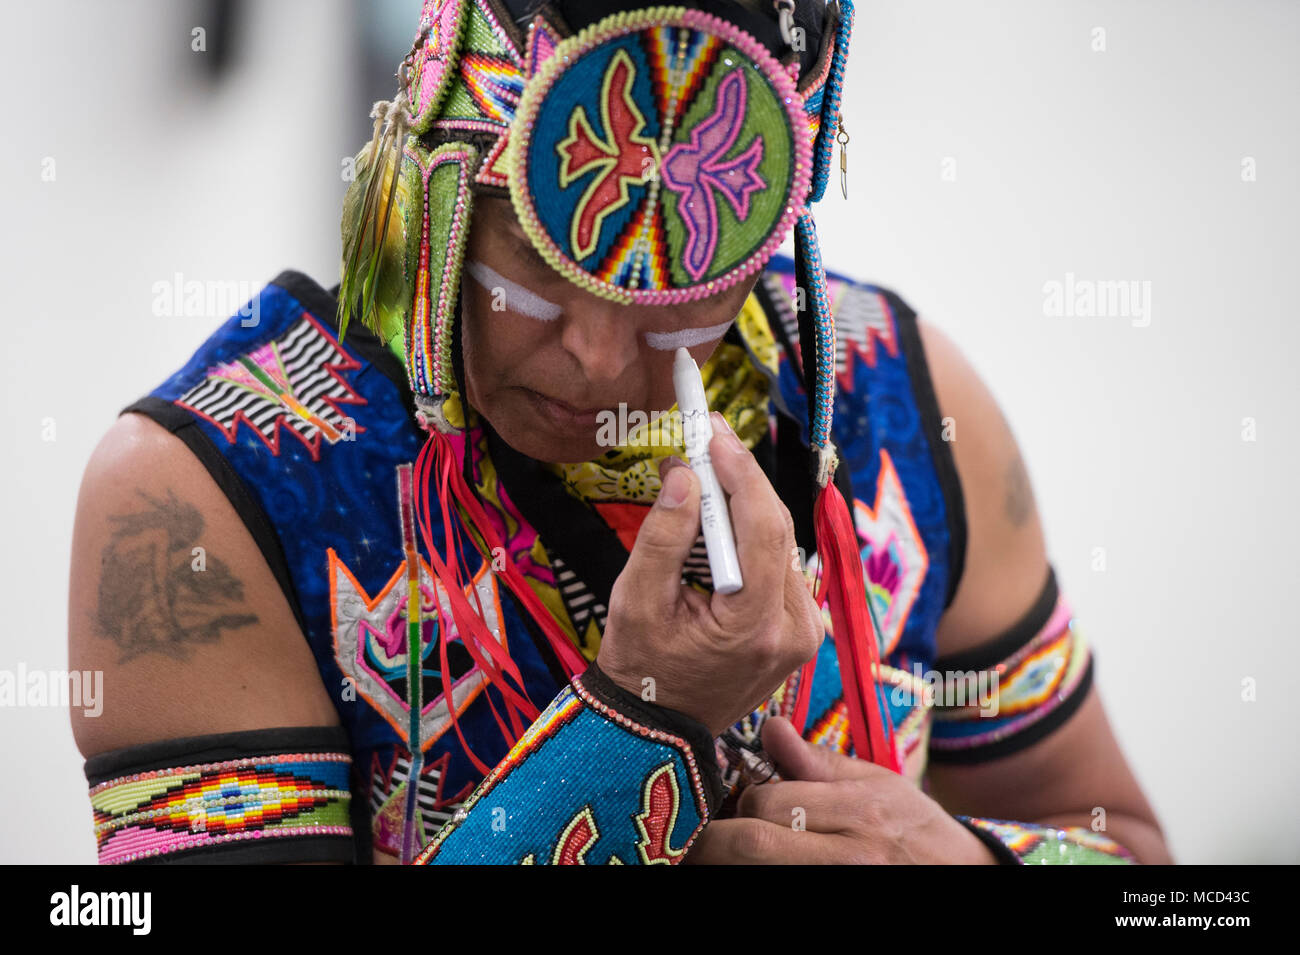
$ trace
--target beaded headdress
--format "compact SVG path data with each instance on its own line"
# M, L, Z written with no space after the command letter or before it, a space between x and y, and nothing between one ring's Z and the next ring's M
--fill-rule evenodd
M353 310L388 338L402 334L408 374L420 408L445 431L458 427L459 414L443 406L460 393L450 358L466 238L477 193L510 197L522 226L544 259L579 286L614 301L664 305L710 297L760 270L824 187L838 119L840 80L851 12L849 5L809 0L806 10L782 0L784 15L717 0L700 8L664 7L618 10L618 2L564 2L529 9L526 29L518 26L510 5L527 0L425 0L416 44L400 66L395 100L375 104L375 137L357 158L358 175L345 206L341 325ZM616 11L574 32L564 16L588 16L591 7ZM808 31L796 25L796 11L817 26ZM766 29L767 44L753 35Z
M416 511L429 551L428 496L436 493L449 519L448 497L455 497L483 547L493 543L478 500L454 465L449 437L468 425L453 349L465 245L476 195L508 196L530 241L552 267L586 291L617 302L666 305L709 297L755 274L794 227L797 277L808 306L799 315L809 402L810 468L816 473L818 542L858 755L892 766L890 731L870 674L877 653L852 519L832 478L837 459L830 432L834 388L834 326L810 207L826 190L840 117L842 79L852 19L851 0L699 1L689 6L643 8L633 0L425 0L415 44L399 68L397 96L375 105L373 141L356 157L357 177L345 199L339 324L355 314L392 346L400 339L420 423L430 434L416 467ZM508 566L504 582L537 617L566 670L577 673L586 665L522 578ZM483 658L480 665L524 715L535 715L505 660ZM462 573L433 553L430 559L449 590ZM796 721L806 712L811 669L804 674ZM457 618L463 636L476 622Z

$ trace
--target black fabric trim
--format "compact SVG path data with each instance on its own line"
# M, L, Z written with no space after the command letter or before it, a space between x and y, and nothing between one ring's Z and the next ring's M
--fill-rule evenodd
M84 771L90 787L126 774L174 768L178 766L302 752L326 752L351 754L350 736L342 726L312 726L308 727L281 727L179 738L141 744L114 750L90 757L85 762Z
M780 462L777 447L769 431L765 430L751 451L761 469L777 491L780 498L780 490L777 484L777 475Z
M350 837L334 834L276 837L269 839L225 843L174 852L160 857L149 857L133 860L127 865L213 865L290 864L312 862L339 862L349 864L356 864L354 841Z
M815 78L833 57L838 38L838 29L843 12L838 0L830 0L823 5L815 3L811 5L814 10L822 7L822 21L820 25L820 36L816 38L817 55L810 64L804 66L797 84L797 90L802 96L806 96ZM804 15L810 22L816 14L806 11ZM827 117L823 116L822 123L827 124ZM813 36L812 31L808 31L808 36ZM827 82L831 78L827 72Z
M796 247L794 259L796 292L801 289L805 290L805 309L795 308L800 345L800 357L802 365L802 380L807 401L808 414L809 440L813 441L812 424L814 409L813 404L814 396L809 384L817 382L816 351L816 337L812 303L812 286L809 281L809 264L807 259L808 253L800 236L796 231ZM808 468L815 477L818 464L816 457L809 448L805 452Z
M354 755L351 775L352 783L351 788L352 796L349 807L349 817L353 832L352 846L356 857L352 860L355 864L370 865L374 863L373 831L369 795L373 782L370 775L371 766L358 766Z
M499 479L523 516L538 533L548 549L556 553L587 587L598 602L608 607L614 583L625 567L629 557L618 536L590 507L567 492L561 480L538 462L518 452L499 436L484 418L482 424L488 443L489 456L497 469Z
M375 334L361 322L351 321L344 339L340 337L340 343L344 342L378 370L395 385L409 417L414 418L415 406L408 375L403 365ZM294 297L314 317L328 325L338 337L337 313L339 284L327 291L306 274L293 270L285 270L270 283L283 289Z
M555 684L555 688L545 700L538 701L528 697L539 710L543 710L558 691L569 682L569 677L556 653L535 617L527 611L516 593L508 585L500 589L505 593L515 609L516 615L522 622L548 672Z
M941 750L931 746L927 752L930 764L971 764L982 763L1008 756L1025 749L1047 737L1067 721L1079 708L1088 695L1092 684L1095 656L1090 654L1085 670L1075 691L1046 716L1017 733L984 746L961 750Z
M1023 861L1007 846L990 833L959 816L954 815L955 819L976 836L993 854L1000 865L1022 865Z
M782 310L775 297L773 290L768 286L765 273L755 285L753 291L766 317L770 330L789 360L789 364L794 372L800 389L807 396L807 391L802 364L794 360L795 350L783 320Z
M778 495L791 513L797 545L810 555L816 550L814 511L816 496L815 476L808 465L809 450L801 438L802 425L799 421L783 412L774 399L772 405L776 420L776 440L770 467L764 467ZM802 364L794 360L795 351L783 321L780 307L764 275L755 285L754 292L774 337L794 372L800 388L807 395Z
M996 638L978 646L936 658L933 664L934 670L984 670L1006 660L1041 632L1051 617L1059 597L1059 589L1053 568L1049 565L1043 587L1031 607L1018 621Z
M796 543L807 554L812 554L816 549L815 525L814 518L816 491L815 481L807 468L808 449L801 441L799 423L781 413L774 403L773 408L777 417L777 432L773 470L768 472L776 491L789 510L794 524Z
M190 413L171 402L152 396L146 396L123 409L119 414L138 413L150 418L182 441L200 461L234 508L257 545L279 585L303 634L308 630L304 614L291 581L288 565L280 540L271 523L243 480Z
M580 677L581 685L594 697L625 716L645 726L680 737L690 745L701 774L710 817L716 813L724 795L720 772L716 758L715 742L708 728L697 720L681 712L646 701L616 684L594 661Z
M914 398L923 422L924 432L931 450L932 459L945 501L950 541L950 558L947 587L943 607L947 610L955 597L964 569L967 545L967 524L964 496L951 445L942 439L942 417L917 323L916 313L896 294L886 289L880 289L894 314L903 348Z
M827 6L817 0L795 0L794 21L806 31L807 42L804 49L796 53L789 50L781 39L775 13L770 10L755 10L732 0L686 0L680 5L712 14L747 31L775 58L785 65L798 61L800 68L800 81L806 80L820 63L818 52L822 49L823 35L828 32L834 37L835 25ZM549 5L533 0L499 0L506 10L501 19L523 33L525 25L541 12L553 17L552 11L558 12L565 26L575 33L616 12L643 9L644 0L552 0Z

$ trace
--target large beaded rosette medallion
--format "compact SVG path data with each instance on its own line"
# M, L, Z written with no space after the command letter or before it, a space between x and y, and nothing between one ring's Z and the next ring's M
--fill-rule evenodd
M512 133L508 160L510 192L521 223L545 258L563 274L594 293L622 302L668 304L711 296L759 270L783 240L798 213L809 186L811 146L802 102L789 75L761 45L741 29L697 10L660 8L612 16L560 43L524 89Z

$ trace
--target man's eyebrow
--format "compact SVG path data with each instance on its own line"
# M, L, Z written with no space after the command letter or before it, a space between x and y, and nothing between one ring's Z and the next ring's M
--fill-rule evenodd
M516 225L512 225L507 231L510 237L518 247L522 250L534 261L545 265L549 264L530 238Z

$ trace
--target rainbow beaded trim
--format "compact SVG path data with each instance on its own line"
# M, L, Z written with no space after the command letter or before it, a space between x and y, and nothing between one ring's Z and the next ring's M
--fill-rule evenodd
M1012 821L957 815L956 819L977 835L1003 864L1072 864L1084 865L1107 864L1137 864L1138 860L1129 851L1113 840L1083 827L1056 828Z
M89 790L100 864L128 863L251 841L333 836L351 837L349 774L352 756L339 752L308 752L262 756L188 765L127 774L98 783Z
M451 359L452 332L472 202L471 179L480 155L473 145L452 142L429 151L412 138L404 150L404 162L414 164L421 183L422 200L416 208L421 216L420 228L408 227L407 234L412 245L407 254L407 269L413 292L406 333L407 371L414 390L419 396L448 395L456 389Z
M811 144L801 98L788 74L755 38L732 24L696 10L665 7L614 14L560 43L525 87L512 128L508 160L511 197L522 226L541 253L558 271L591 293L622 303L674 304L712 296L758 271L779 247L799 213L811 179Z

